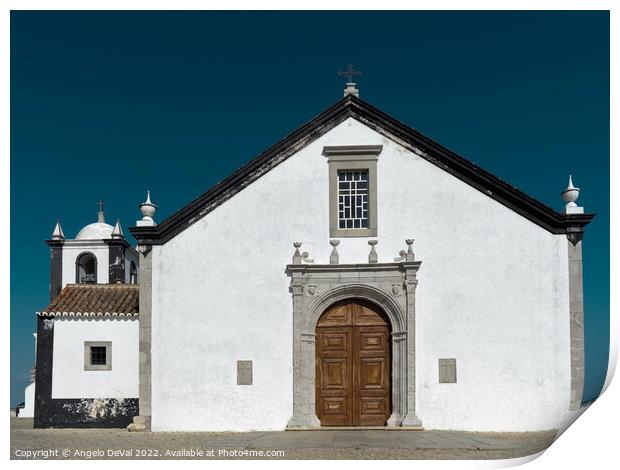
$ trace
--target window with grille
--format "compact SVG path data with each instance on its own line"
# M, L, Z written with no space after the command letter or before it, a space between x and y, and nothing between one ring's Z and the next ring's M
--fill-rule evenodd
M107 348L104 346L91 346L90 350L91 352L91 365L106 365L107 361Z
M329 234L331 238L354 237L376 237L378 232L377 225L378 216L377 199L377 159L382 150L382 145L350 145L348 146L327 146L323 148L323 155L327 157L329 181Z
M112 343L109 341L84 341L84 371L108 371L112 370Z
M367 170L358 170L354 171L338 171L338 225L339 229L365 229L369 227L368 199L369 193L369 179Z

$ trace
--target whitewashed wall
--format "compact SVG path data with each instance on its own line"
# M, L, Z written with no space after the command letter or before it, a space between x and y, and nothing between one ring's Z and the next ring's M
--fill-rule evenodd
M34 410L35 388L35 383L33 382L28 385L25 389L24 394L24 408L20 410L18 417L21 418L34 418Z
M36 383L32 382L25 388L24 393L24 408L20 412L19 417L24 418L30 418L34 417L34 410L35 388L35 384ZM36 359L36 345L37 333L33 333L32 335L34 338L34 356Z
M138 319L132 319L77 319L56 319L54 323L54 338L52 384L52 398L138 398ZM84 341L112 341L112 369L108 371L84 371Z
M102 284L108 283L109 279L109 246L103 242L96 242L91 240L81 241L72 241L67 242L63 245L62 264L62 285L63 289L67 284L72 284L76 283L76 260L82 253L87 252L93 253L97 259L97 283Z
M286 161L169 242L153 249L152 428L156 431L193 430L282 430L292 414L292 301L285 269L293 254L292 241L301 241L317 263L329 263L328 166L321 149L326 145L384 145L378 161L378 261L390 262L412 237L417 258L422 261L417 292L416 382L418 414L426 428L501 431L539 430L557 427L569 401L570 381L567 253L566 237L551 234L435 166L350 118ZM368 239L343 239L338 249L341 263L368 262ZM438 358L456 357L458 384L438 384ZM254 360L254 386L236 386L236 360Z
M102 241L84 240L85 241L74 240L66 241L63 247L62 270L62 288L68 284L76 283L76 268L75 264L77 259L82 253L89 252L94 254L97 259L97 283L104 284L109 282L109 246ZM135 249L127 248L125 258L125 282L129 284L130 266L131 261L135 262L137 268L139 268L139 258Z

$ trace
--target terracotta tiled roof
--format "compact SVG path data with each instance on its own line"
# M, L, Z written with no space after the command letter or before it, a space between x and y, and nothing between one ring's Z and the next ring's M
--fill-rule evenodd
M130 284L68 284L54 300L44 309L36 314L50 316L137 316L139 308L139 286Z

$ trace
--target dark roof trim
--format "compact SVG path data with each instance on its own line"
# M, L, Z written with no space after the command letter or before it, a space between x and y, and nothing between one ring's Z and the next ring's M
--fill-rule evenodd
M342 122L352 117L465 182L548 231L555 234L567 233L569 227L582 231L595 214L562 214L540 202L416 131L356 97L348 95L249 162L157 226L151 227L133 227L129 229L139 244L154 245L163 244L190 226L274 167Z

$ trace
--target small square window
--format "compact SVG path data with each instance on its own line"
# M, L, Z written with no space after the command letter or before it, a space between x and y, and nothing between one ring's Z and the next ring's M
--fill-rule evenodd
M84 371L110 371L112 368L112 343L109 341L84 341Z
M107 348L104 346L90 346L91 358L91 365L106 365L107 361L106 360L106 356Z

